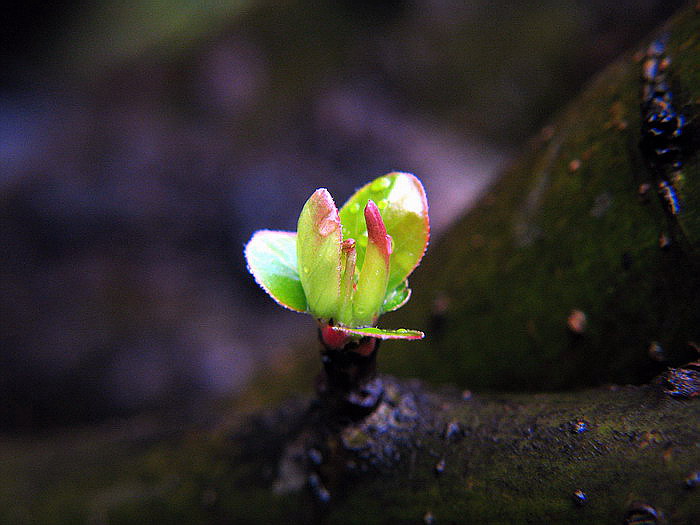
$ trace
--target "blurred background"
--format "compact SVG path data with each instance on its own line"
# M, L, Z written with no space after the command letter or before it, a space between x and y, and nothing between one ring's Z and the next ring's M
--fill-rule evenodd
M33 432L59 425L90 423L152 407L176 406L239 391L251 377L304 340L316 344L312 319L277 308L246 273L242 246L260 228L294 230L303 201L318 187L327 187L340 205L356 187L393 169L415 173L427 186L434 237L470 206L508 160L596 72L662 22L683 2L672 0L566 0L534 2L475 0L337 0L124 1L8 2L0 28L0 431Z

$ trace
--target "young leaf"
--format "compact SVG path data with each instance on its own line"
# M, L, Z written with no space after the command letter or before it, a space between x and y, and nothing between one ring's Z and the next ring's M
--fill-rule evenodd
M365 208L364 213L368 235L368 243L365 254L364 262L361 268L353 303L353 326L365 326L374 324L384 301L389 275L391 248L391 237L387 235L386 229L377 205L370 199Z
M421 339L424 337L424 333L418 330L396 329L391 330L372 327L360 328L350 328L338 326L333 326L332 330L339 332L343 332L347 334L365 337L372 337L380 339L405 339L412 340Z
M294 311L303 312L307 311L307 302L297 269L296 234L292 232L262 230L255 233L245 247L245 256L249 270L259 285L279 304Z
M337 209L330 194L324 187L313 193L305 204L299 218L297 232L297 258L299 275L308 305L308 309L315 317L328 319L336 316L340 305L341 259L341 227Z
M393 239L394 244L390 264L390 272L387 290L394 290L406 279L419 263L427 247L429 236L429 224L427 199L422 185L416 177L407 173L393 172L376 179L359 189L343 206L340 211L340 217L343 227L343 234L345 238L351 237L357 240L357 265L362 269L367 245L367 229L361 213L370 198L376 202L381 214L388 233Z
M336 321L341 324L351 324L353 320L352 315L355 290L356 255L355 242L353 239L344 239L341 246L342 268L340 309Z
M408 280L406 280L397 287L386 294L380 313L390 312L398 309L404 305L409 299L411 294L411 290L408 286Z

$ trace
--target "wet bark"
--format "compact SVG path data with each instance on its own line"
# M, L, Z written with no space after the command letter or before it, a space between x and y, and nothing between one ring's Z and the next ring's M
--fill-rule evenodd
M0 522L15 523L428 523L620 523L626 520L696 524L700 519L697 479L700 466L700 401L696 396L697 369L678 366L695 356L698 339L698 240L700 236L700 175L697 152L684 153L683 216L669 215L662 198L637 191L649 178L640 146L640 62L630 54L604 72L555 122L470 214L432 249L412 283L415 296L404 317L406 325L427 329L427 344L385 346L381 368L470 387L475 393L431 388L416 382L382 378L384 394L369 415L329 424L328 409L306 397L276 403L276 408L241 415L273 390L288 391L294 377L311 383L317 355L297 359L291 369L265 378L235 403L198 410L199 421L145 418L34 440L4 438L0 443ZM686 101L689 122L700 95L700 17L690 7L671 23L668 47L680 98ZM533 390L573 388L587 389L545 394L485 393L488 388ZM599 383L649 382L641 386L587 388ZM336 401L345 377L341 373L328 391ZM677 241L668 249L659 248L660 232ZM655 340L666 354L646 352ZM367 385L377 379L370 363Z
M321 352L322 372L318 377L316 387L319 404L328 420L333 419L339 422L360 420L373 412L381 401L384 391L381 378L377 377L377 357L380 340L367 337L340 348L325 345L320 334L319 339L323 348Z
M628 386L554 394L486 394L430 389L419 383L383 377L385 395L377 410L363 420L329 425L318 405L309 398L290 400L253 414L231 416L231 405L198 410L200 424L179 425L171 418L119 422L26 443L5 438L0 446L3 469L0 490L0 522L7 523L396 523L455 523L622 523L629 512L656 513L658 523L696 523L700 513L698 491L700 399L671 395L668 380L641 387Z

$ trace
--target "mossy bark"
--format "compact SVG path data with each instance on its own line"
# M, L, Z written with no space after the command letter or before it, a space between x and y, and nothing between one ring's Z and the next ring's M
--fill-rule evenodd
M694 358L700 338L700 163L697 149L700 132L700 15L690 6L627 56L607 68L528 147L527 151L483 196L479 204L433 245L411 281L414 294L410 303L385 323L415 327L428 333L424 342L405 344L386 354L381 367L385 371L481 388L536 391L600 385L609 382L646 382L669 364L679 364ZM657 185L640 149L643 52L652 40L668 32L666 55L672 61L666 77L677 111L685 116L682 180L677 189L683 207L679 215L670 217L656 191ZM664 351L661 362L650 357L648 350L655 341ZM570 330L569 317L586 316L579 332ZM640 187L647 182L652 188L640 196ZM661 250L660 237L672 242Z
M598 389L567 393L530 395L486 395L426 390L421 384L384 378L387 392L386 405L365 422L319 433L322 426L307 399L288 401L273 409L226 419L222 410L207 410L212 422L179 430L168 424L146 421L82 431L26 444L5 439L0 447L3 468L0 489L0 523L74 524L79 523L418 523L431 514L438 523L621 523L629 509L646 505L670 523L697 523L700 513L699 487L690 487L700 465L699 435L700 405L697 399L672 398L658 385Z
M692 481L700 468L700 400L670 395L663 383L540 394L481 394L484 388L547 390L609 382L646 381L667 366L648 357L649 342L658 341L672 364L693 356L700 334L697 258L700 235L700 175L698 156L692 151L684 161L683 216L669 218L656 194L641 200L637 188L650 177L639 149L640 64L630 56L608 68L487 193L478 208L458 223L431 251L411 283L416 295L401 319L428 332L427 342L385 346L379 367L472 388L476 394L430 390L420 385L385 378L386 398L370 419L330 428L308 398L284 402L250 417L234 413L302 375L312 384L306 363L268 378L233 405L199 411L205 422L143 419L28 441L4 437L0 444L0 523L264 523L320 521L330 523L507 523L620 523L629 512L657 513L657 522L690 523L700 522L700 499ZM688 103L689 118L700 97L700 17L690 8L671 21L668 47L677 97ZM676 225L685 239L666 251L658 248L659 235ZM585 313L586 327L572 326L566 324L573 310Z

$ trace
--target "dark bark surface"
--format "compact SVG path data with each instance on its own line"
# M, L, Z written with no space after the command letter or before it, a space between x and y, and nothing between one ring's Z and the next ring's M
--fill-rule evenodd
M423 342L402 345L384 356L381 370L480 388L541 391L600 385L609 382L644 383L667 367L695 359L700 338L700 209L700 36L700 15L690 6L627 55L606 69L534 140L520 159L493 185L478 204L432 247L411 282L414 293L410 303L386 324L416 327L430 335ZM682 136L672 145L670 139L661 142L679 148L680 176L673 188L680 202L680 213L673 215L657 190L662 178L655 162L641 148L644 52L649 44L667 34L664 56L671 61L663 76L675 112L685 119ZM663 349L662 353L649 352L650 348Z
M379 367L474 388L474 393L434 389L417 382L383 378L384 398L372 415L354 423L330 421L309 397L278 402L300 376L311 385L310 356L298 358L288 370L270 373L234 403L198 410L198 418L148 417L28 441L4 437L0 443L0 523L430 523L622 523L625 519L661 523L697 523L700 519L697 479L700 466L700 411L697 368L663 370L696 357L693 345L699 341L697 252L700 230L700 173L697 154L690 146L684 160L683 215L670 216L655 192L641 200L637 188L652 177L638 148L640 124L640 63L630 55L604 72L485 196L480 208L469 214L431 251L412 284L416 295L403 318L408 326L428 329L428 342L400 349L395 344L383 347ZM694 107L700 98L700 16L689 8L670 23L668 49L678 99L685 101L691 133ZM659 372L667 375L644 386L598 387L554 393L480 393L487 388L538 390L649 380ZM650 359L647 349L653 340L666 352L666 363ZM275 400L275 407L244 416L263 399ZM668 250L659 249L659 235L666 232L674 241ZM580 329L575 310L586 313L586 328Z
M700 453L698 427L700 404L697 400L670 396L661 384L608 388L556 394L522 395L487 395L428 390L418 382L403 382L384 376L385 399L374 414L359 423L329 426L308 398L286 402L248 416L230 416L231 406L206 409L207 423L179 428L171 421L143 420L82 431L25 445L5 439L0 448L3 470L0 492L0 523L419 523L432 515L437 523L621 523L629 511L643 509L658 514L660 523L696 523L700 515L697 481Z

